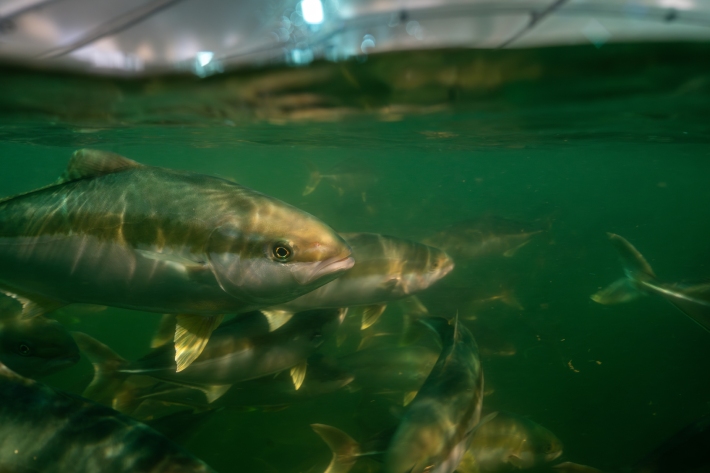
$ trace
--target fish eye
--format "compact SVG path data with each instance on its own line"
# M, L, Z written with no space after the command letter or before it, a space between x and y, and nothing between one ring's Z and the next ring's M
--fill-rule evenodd
M554 447L553 446L552 444L547 444L545 448L545 452L547 453L551 453L552 452Z
M20 343L17 348L18 353L22 356L29 356L32 354L32 350L29 345L28 345L24 343Z
M278 242L273 246L272 251L273 256L277 261L284 262L289 260L293 253L291 246L284 242Z

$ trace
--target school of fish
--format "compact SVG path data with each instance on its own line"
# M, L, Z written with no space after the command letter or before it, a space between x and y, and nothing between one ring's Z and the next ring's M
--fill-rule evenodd
M506 287L459 310L424 302L458 266L471 266L484 259L509 259L545 234L549 224L526 223L491 215L454 223L417 241L376 233L339 233L317 218L286 203L224 179L191 172L147 166L114 153L83 148L73 153L65 172L53 184L0 201L0 473L205 472L215 471L182 447L184 429L174 425L192 425L191 435L218 435L200 427L224 411L275 411L340 392L357 392L362 398L353 415L362 420L354 433L351 426L325 424L316 417L306 422L332 452L330 458L314 450L308 472L346 473L354 469L392 473L491 473L517 470L600 472L564 456L563 443L554 433L521 413L489 409L485 398L496 391L486 379L485 357L513 356L516 348L477 320L477 309L502 303L519 312L525 308ZM620 257L625 276L590 297L596 304L613 305L648 296L664 298L706 330L710 332L710 285L662 282L636 247L617 234L608 235ZM70 330L60 322L75 309L107 306L152 314L158 330L135 339L152 339L138 359L125 359L97 333ZM678 473L710 470L710 459L700 453L710 447L710 421L703 417L671 437L636 464L615 471ZM378 182L375 171L350 162L323 173L307 161L310 177L302 196L314 194L321 182L369 207L368 191ZM92 363L95 375L71 394L42 382L78 362L82 356ZM447 300L447 291L463 291L454 282L440 291L440 299Z

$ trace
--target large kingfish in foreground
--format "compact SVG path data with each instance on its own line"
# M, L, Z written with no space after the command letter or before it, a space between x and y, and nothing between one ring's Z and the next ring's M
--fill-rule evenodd
M376 322L385 309L388 302L403 298L426 289L449 273L454 267L453 260L442 250L408 240L385 235L370 233L343 233L341 235L351 248L356 262L352 268L337 279L326 284L302 296L264 311L275 319L281 318L286 319L295 312L317 308L336 308L364 306L362 328L367 328Z
M592 295L591 299L598 303L607 305L627 302L647 294L656 294L661 296L705 329L710 332L710 284L707 283L689 286L685 285L664 283L658 280L651 267L638 250L621 236L609 233L609 238L619 254L625 273L625 277L618 280L607 287Z
M481 420L480 415L483 397L483 375L476 343L470 332L456 320L451 326L446 319L435 317L421 320L440 335L443 348L434 367L414 399L405 412L384 454L383 473L451 473L456 470L470 444L472 436L480 425L493 418L494 413ZM314 429L333 450L333 459L327 471L345 473L351 468L358 456L366 454L355 441L342 432L331 427L315 424Z
M289 301L330 281L355 264L348 246L334 231L314 217L273 198L222 179L189 172L146 166L115 154L100 151L82 150L75 152L66 171L56 184L0 201L0 290L22 302L24 318L39 315L71 303L88 303L179 315L175 335L177 371L184 370L201 352L224 313L240 313Z
M208 473L213 471L209 467L157 432L135 420L92 402L70 395L59 392L37 382L22 377L0 364L0 471L18 473L40 472L51 473Z

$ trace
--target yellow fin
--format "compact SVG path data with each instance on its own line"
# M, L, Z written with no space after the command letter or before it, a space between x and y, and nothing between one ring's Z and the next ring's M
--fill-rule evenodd
M311 424L312 429L322 438L332 451L332 458L328 467L324 473L347 473L355 464L361 453L361 447L355 440L339 429L323 424Z
M224 395L233 385L209 385L207 386L202 386L196 387L205 394L207 400L210 404L218 399Z
M292 317L294 313L290 311L278 309L264 309L260 311L266 317L269 327L269 332L272 332L279 328L288 322Z
M202 352L208 341L210 336L214 329L218 327L224 317L223 315L208 317L180 314L177 318L174 341L175 345L175 359L177 366L176 372L182 371L190 365Z
M307 361L304 361L295 366L290 369L290 375L296 390L298 390L302 385L304 381L306 375L307 365Z
M159 347L173 340L176 326L176 316L173 314L164 314L155 333L152 338L150 347L155 348Z
M405 407L411 403L416 396L417 395L417 391L412 391L405 393L403 400L403 406L405 406Z
M81 149L74 152L65 171L60 177L56 184L60 184L84 178L98 177L104 175L120 172L132 168L142 167L142 165L134 161L117 154L105 151L88 149Z
M387 306L385 303L380 305L374 305L365 307L363 311L362 317L361 330L365 330L375 324L379 319L382 314L385 310Z

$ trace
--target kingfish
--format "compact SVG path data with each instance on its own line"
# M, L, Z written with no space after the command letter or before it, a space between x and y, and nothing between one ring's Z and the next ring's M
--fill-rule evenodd
M363 307L362 329L374 324L386 308L388 302L400 299L425 290L448 274L454 267L453 260L442 250L408 240L385 235L370 233L345 233L341 235L351 248L356 262L354 266L337 279L328 283L309 293L285 303L262 310L274 319L282 318L287 319L295 312L317 308L338 308L359 306Z
M511 413L500 411L495 417L476 430L465 456L458 468L458 473L492 472L509 471L511 467L521 470L541 466L558 458L562 453L563 446L561 442L552 432L531 420Z
M475 340L469 331L456 320L452 326L444 318L432 317L421 321L440 335L443 347L434 367L421 388L405 412L383 456L383 473L451 473L456 470L470 444L472 436L481 425L495 417L496 412L482 419L480 415L483 397L483 374ZM364 452L358 443L342 432L332 427L315 424L314 429L333 450L333 458L327 472L345 473L352 467L359 456L382 452Z
M415 345L409 345L361 350L338 358L338 365L354 375L354 384L375 393L379 392L394 393L398 396L401 404L407 404L419 390L429 375L438 358L438 352L426 347Z
M269 326L259 312L252 312L229 321L216 329L200 356L186 370L175 372L174 349L172 344L165 344L153 350L143 358L131 363L124 360L106 346L84 334L76 333L75 337L81 349L91 360L96 370L94 380L84 395L89 398L105 404L112 404L117 392L122 389L122 382L132 375L146 376L178 385L192 387L202 390L211 402L222 396L233 384L289 370L295 390L299 389L306 375L308 357L312 355L329 335L333 334L342 320L342 311L335 309L300 312L276 331L269 331Z
M0 471L18 473L40 472L47 473L212 473L212 469L152 429L126 416L87 400L57 391L35 381L23 377L0 364Z
M28 319L18 318L19 312L10 306L17 302L10 299L0 302L0 362L23 377L35 378L52 374L62 370L78 362L80 358L79 348L67 330L59 322L41 316Z
M383 473L451 473L455 471L470 443L471 437L479 423L483 397L483 373L476 343L470 331L456 320L451 326L446 319L434 317L422 321L439 334L443 347L438 359L431 372L404 415L385 454Z
M486 216L464 221L454 224L423 240L424 243L443 249L458 259L471 259L489 255L501 255L507 257L512 257L536 235L541 234L543 230L532 225L501 217L491 216Z
M175 335L175 357L177 372L185 369L197 358L224 314L239 313L287 302L332 280L354 265L349 246L330 228L312 216L282 202L229 181L210 176L143 165L113 153L91 150L75 151L64 174L52 185L0 201L0 290L23 303L23 317L37 316L71 303L88 303L154 312L178 314Z
M607 287L592 295L591 299L598 303L607 305L628 302L644 295L653 294L659 295L672 304L706 330L710 332L710 284L686 285L664 283L657 278L649 264L637 249L621 236L609 233L609 238L619 254L625 273L625 277L618 280Z
M379 177L365 161L351 159L342 162L331 168L327 174L321 174L317 167L311 161L305 161L308 167L310 172L309 180L303 192L304 196L312 193L322 181L326 181L332 188L336 190L341 197L347 193L359 193L363 203L367 201L367 190L379 181Z

